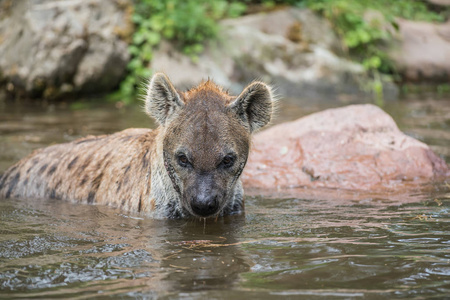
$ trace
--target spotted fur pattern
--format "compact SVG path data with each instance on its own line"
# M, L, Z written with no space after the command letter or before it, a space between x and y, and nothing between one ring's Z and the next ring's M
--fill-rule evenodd
M196 196L188 193L199 178L213 178L211 186L207 186L208 191L216 189L220 197L220 206L214 216L225 215L242 212L244 207L242 185L239 178L247 159L250 143L250 134L269 122L272 111L272 99L270 88L262 83L254 83L245 89L239 97L232 97L210 81L204 82L196 88L183 93L177 92L164 74L156 74L150 82L146 99L146 110L149 115L158 121L160 125L156 130L144 129L128 129L111 135L91 136L68 143L56 145L37 150L8 169L0 178L0 198L46 198L66 200L79 203L110 205L156 218L181 218L195 216L190 206L190 200ZM192 171L183 170L177 163L176 156L180 149L189 149L192 153ZM221 168L220 161L225 150L234 152L237 158L236 167L228 169Z

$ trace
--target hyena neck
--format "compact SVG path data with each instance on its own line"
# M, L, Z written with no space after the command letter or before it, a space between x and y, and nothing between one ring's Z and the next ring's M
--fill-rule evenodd
M152 166L151 179L151 184L150 203L155 201L152 199L157 199L152 216L159 219L170 218L181 218L186 217L189 215L181 205L181 201L180 194L175 189L164 165L162 143L156 142L156 146L152 152L151 162Z
M238 214L244 212L244 200L243 198L244 192L241 181L239 178L235 184L233 193L231 201L224 207L220 215L222 216Z

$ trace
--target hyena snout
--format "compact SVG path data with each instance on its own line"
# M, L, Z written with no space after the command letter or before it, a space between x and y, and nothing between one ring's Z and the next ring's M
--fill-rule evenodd
M218 194L216 193L202 193L193 197L191 204L192 211L197 215L203 217L205 217L213 215L218 212L220 206Z
M190 209L193 214L198 217L207 217L212 216L218 214L226 197L225 198L226 193L217 181L217 178L211 175L201 175L196 177L194 182L187 191L187 199L189 199L189 203Z

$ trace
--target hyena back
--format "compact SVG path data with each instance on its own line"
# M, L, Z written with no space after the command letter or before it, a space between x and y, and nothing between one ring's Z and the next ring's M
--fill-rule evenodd
M253 82L238 96L234 98L210 81L203 82L197 87L185 92L178 92L164 74L159 73L154 75L149 85L145 102L146 112L158 122L159 126L156 130L144 129L129 129L110 135L90 137L37 150L8 169L0 179L0 198L50 198L85 203L110 205L134 212L141 212L156 218L209 217L243 212L243 189L239 177L246 163L249 152L251 134L270 122L273 110L273 101L270 88L262 82Z

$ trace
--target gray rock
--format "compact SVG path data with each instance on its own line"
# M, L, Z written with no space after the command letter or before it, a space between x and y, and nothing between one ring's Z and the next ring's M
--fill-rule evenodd
M439 6L442 6L447 7L445 6L450 6L450 0L427 0L427 2L429 2L431 4Z
M411 21L398 19L399 31L396 43L392 47L390 54L398 71L406 81L415 82L430 82L434 83L439 82L448 83L450 78L450 21L443 24L436 24L424 22Z
M112 1L90 0L83 1L77 0L56 1L46 0L24 0L22 1L5 1L1 4L4 8L0 14L0 72L10 91L35 96L54 97L63 93L100 91L108 91L117 86L124 74L129 57L127 50L127 44L124 40L127 33L131 34L131 24L129 19L131 4L130 0L116 0Z
M198 62L194 62L188 57L182 54L167 43L163 43L153 56L152 67L154 71L162 71L169 75L175 85L184 88L193 86L200 80L211 77L219 84L230 88L231 92L238 92L248 82L257 79L272 83L277 88L277 93L286 96L335 99L343 94L362 96L361 87L366 74L362 66L343 58L339 41L333 32L327 21L317 16L309 10L291 8L273 12L246 16L236 19L226 20L221 23L222 29L220 40L209 44L206 51L200 55Z

